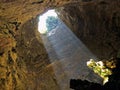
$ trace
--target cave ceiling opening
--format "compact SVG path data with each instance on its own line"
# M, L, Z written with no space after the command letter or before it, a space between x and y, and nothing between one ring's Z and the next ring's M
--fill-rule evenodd
M46 32L48 31L52 28L53 30L57 24L56 20L54 19L57 19L57 14L54 9L50 10L49 10L43 14L39 16L38 29L38 31L42 34L48 33ZM49 18L49 22L48 20ZM50 24L52 25L49 25Z
M42 41L47 53L51 64L53 64L53 68L55 75L57 84L58 82L59 87L63 90L69 89L69 83L68 83L71 78L78 78L87 79L87 80L100 83L100 77L96 76L95 74L88 70L91 70L87 68L86 62L91 59L98 60L96 56L92 54L92 53L83 43L70 29L59 17L58 18L54 10L50 10L40 16L39 19L38 26L38 30L40 34L39 34L42 40ZM93 75L93 78L89 77L88 74ZM63 7L59 9L63 9L65 7ZM97 79L92 79L95 78ZM58 11L57 13L59 13ZM84 68L81 68L82 67ZM65 85L67 86L64 86Z
M71 78L76 79L88 80L93 82L102 83L102 79L92 71L86 66L86 62L90 59L99 60L99 59L105 61L112 57L120 58L120 0L0 0L0 74L0 89L3 90L70 90L69 86L69 82ZM44 17L42 13L46 11L52 11L57 13L57 17L53 15L48 15L48 18ZM115 77L114 83L117 81ZM46 21L40 19L46 19ZM41 23L40 21L45 21ZM46 23L46 25L42 24Z
M51 63L57 60L59 62L60 66L58 64L53 66L56 68L53 68L57 79L58 84L64 88L62 82L59 78L60 77L58 74L58 68L64 73L65 77L65 82L66 82L71 78L80 78L80 76L83 78L85 78L81 76L84 76L89 80L89 76L88 78L83 72L87 72L85 68L86 68L86 62L90 59L92 58L96 60L103 60L103 58L107 58L107 59L113 56L113 57L117 57L118 52L119 52L115 46L118 46L119 44L119 42L114 42L114 40L118 41L119 40L120 40L119 36L117 35L118 40L113 36L116 36L116 33L120 34L119 33L118 28L117 29L115 33L112 33L113 35L111 38L111 30L106 31L106 29L110 29L109 25L107 24L110 24L109 19L114 19L116 19L115 23L113 20L113 22L111 22L116 24L115 28L116 27L119 27L118 24L119 21L118 21L119 15L114 14L116 18L112 17L113 18L106 16L101 16L107 13L105 13L104 9L101 10L97 12L97 8L99 10L100 7L95 5L91 6L84 5L76 6L78 4L72 4L74 5L68 4L70 5L66 5L63 7L56 8L56 14L57 12L59 19L58 17L59 22L58 26L57 26L51 29L53 30L43 32L45 33L43 34L45 35L41 35L42 40L48 54ZM104 2L101 6L102 8L106 8L107 7ZM96 80L92 79L94 82L99 82L99 80L97 77ZM79 67L80 64L85 69L78 69ZM70 74L69 69L71 66L74 70L71 69L71 73ZM112 41L113 42L117 44L114 46L113 45ZM78 73L79 75L75 75L72 73ZM88 46L92 51L92 52L87 48ZM50 53L52 52L49 50L51 50L55 53ZM105 50L108 52L107 53L103 51ZM100 23L96 21L100 21L102 23ZM79 63L79 65L75 64L78 63ZM87 43L87 47L85 46ZM103 27L102 29L101 27L101 26ZM104 27L106 28L104 29L103 29ZM99 31L100 29L101 31L101 32ZM93 51L94 53L94 54L92 53ZM96 9L94 8L97 7ZM106 47L108 46L109 48ZM108 80L107 78L106 81ZM74 12L73 10L74 8ZM100 13L100 17L99 15ZM79 61L80 59L80 63ZM72 66L71 64L72 62Z

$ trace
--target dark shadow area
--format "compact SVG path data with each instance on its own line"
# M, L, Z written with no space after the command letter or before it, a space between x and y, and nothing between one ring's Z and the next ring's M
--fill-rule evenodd
M103 85L96 83L90 82L86 80L75 79L71 79L70 82L70 88L74 89L75 90L120 90L120 75L119 77L120 73L120 58L116 58L113 60L116 60L116 68L115 68L111 71L113 71L113 74L109 76L109 82L108 82L104 85Z
M83 81L79 79L71 79L70 82L70 88L74 89L75 90L103 90L104 89L102 85L96 83L90 82L86 80Z

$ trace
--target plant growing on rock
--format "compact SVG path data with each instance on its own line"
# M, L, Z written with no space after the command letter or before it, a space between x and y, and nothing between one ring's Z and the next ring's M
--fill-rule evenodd
M101 61L95 62L93 59L89 59L91 60L87 62L87 66L92 69L93 69L93 71L99 75L99 76L103 78L103 83L104 85L107 81L108 83L109 77L108 76L112 74L112 70L106 67L106 65Z

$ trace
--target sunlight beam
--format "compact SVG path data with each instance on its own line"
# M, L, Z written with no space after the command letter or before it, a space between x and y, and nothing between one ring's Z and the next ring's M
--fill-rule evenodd
M54 13L54 9L51 13L51 10L49 14L49 12L46 12L46 14L40 16L39 21L39 29L38 29L41 34L40 37L41 35L42 40L47 52L52 66L55 74L56 78L55 78L58 84L61 89L59 90L69 90L69 80L73 78L78 79L85 79L90 81L99 83L101 82L99 78L87 67L86 63L90 58L97 60L97 59L89 50L82 42L81 40L77 38L75 34L62 22L60 21L59 25L54 29L48 32L47 33L46 22L47 16L49 16L54 15L55 17L58 16Z

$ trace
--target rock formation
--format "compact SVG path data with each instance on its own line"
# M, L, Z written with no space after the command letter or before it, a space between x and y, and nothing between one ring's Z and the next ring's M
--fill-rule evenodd
M38 16L43 13L50 9L54 9L58 12L59 16L72 30L86 45L90 50L100 58L109 58L112 56L117 56L118 52L120 52L119 47L120 49L120 1L118 0L0 0L0 90L58 90L60 89L56 82L55 77L52 66L49 61L48 55L44 47L41 39L39 35L37 30Z
M96 2L87 3L79 5L75 4L71 4L68 6L62 7L57 9L59 17L68 25L71 29L85 44L95 55L102 59L106 58L108 59L112 57L116 57L119 51L120 42L120 18L120 14L119 1L115 0L116 1L105 0L107 1L102 0L95 3Z

